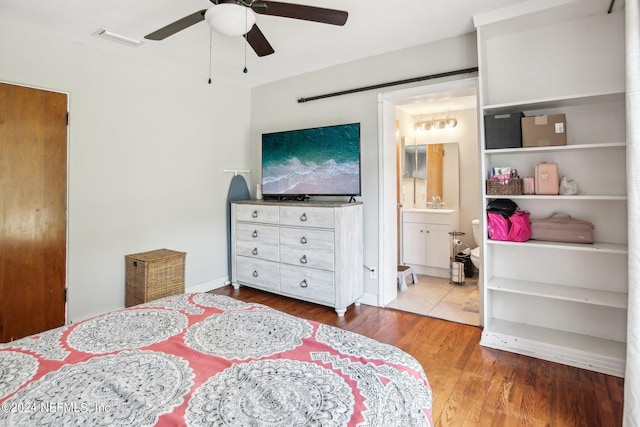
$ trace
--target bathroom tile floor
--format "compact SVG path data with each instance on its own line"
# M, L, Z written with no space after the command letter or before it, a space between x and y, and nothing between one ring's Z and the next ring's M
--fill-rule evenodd
M418 275L418 284L409 284L406 292L398 292L397 298L390 303L387 307L451 321L477 326L479 325L479 313L460 310L462 305L473 291L478 291L478 277L477 272L472 278L465 278L465 283L461 285L450 284L448 279L423 275Z

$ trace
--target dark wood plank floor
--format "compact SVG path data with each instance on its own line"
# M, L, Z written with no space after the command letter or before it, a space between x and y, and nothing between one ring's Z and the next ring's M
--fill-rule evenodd
M623 379L567 366L479 346L480 328L393 310L363 305L359 307L350 306L343 318L339 318L333 309L243 287L239 291L227 286L211 292L230 296L245 301L260 303L291 314L356 332L400 348L414 356L424 367L433 390L433 421L436 426L538 426L606 427L622 426Z

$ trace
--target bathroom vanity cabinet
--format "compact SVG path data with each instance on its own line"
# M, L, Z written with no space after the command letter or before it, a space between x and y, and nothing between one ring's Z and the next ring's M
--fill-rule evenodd
M558 163L559 174L577 181L579 193L573 195L483 195L483 206L496 197L512 199L534 219L547 217L557 211L590 221L595 225L593 244L575 244L531 240L521 243L489 240L485 231L483 236L481 273L484 286L484 313L481 345L619 376L624 376L626 345L627 287L627 216L624 57L624 14L618 10L610 14L596 2L587 1L556 6L549 2L539 4L536 10L514 8L473 18L477 27L480 70L480 99L484 115L524 112L525 116L566 114L567 145L497 149L486 149L482 139L482 180L487 179L491 166L510 166L517 169L520 176L533 176L535 165L544 161ZM486 216L481 223L486 231Z
M415 273L439 277L448 277L449 271L449 263L452 252L450 231L454 231L458 226L458 214L456 210L444 209L403 209L402 214L402 263L413 268Z

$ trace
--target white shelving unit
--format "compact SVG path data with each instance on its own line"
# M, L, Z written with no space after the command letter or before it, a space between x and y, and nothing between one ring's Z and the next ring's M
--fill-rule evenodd
M507 196L482 195L484 205L496 197L510 198L535 218L545 218L556 212L565 212L574 217L591 221L595 226L593 244L573 244L530 240L522 243L489 240L485 232L481 246L484 311L482 345L619 376L624 376L626 344L627 276L627 214L624 68L624 18L621 12L606 14L606 6L590 0L538 0L474 18L478 32L480 75L479 96L483 115L523 111L525 116L565 113L567 122L567 146L531 147L488 150L482 149L481 160L484 182L492 166L510 166L516 168L521 176L532 176L536 164L545 161L558 163L560 173L578 182L579 194L568 196L521 195Z

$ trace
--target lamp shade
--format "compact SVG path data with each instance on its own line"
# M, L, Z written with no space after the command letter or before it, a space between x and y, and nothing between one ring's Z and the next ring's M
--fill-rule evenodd
M240 36L246 34L254 25L256 19L255 14L250 8L241 5L230 3L222 3L209 8L205 14L205 19L213 30L221 34L229 36Z

